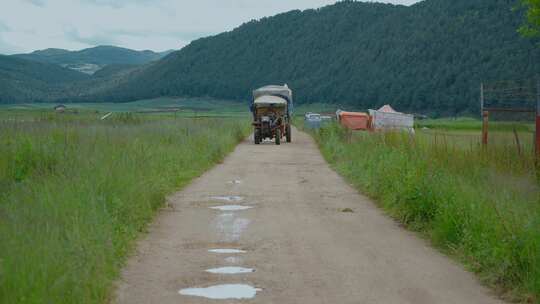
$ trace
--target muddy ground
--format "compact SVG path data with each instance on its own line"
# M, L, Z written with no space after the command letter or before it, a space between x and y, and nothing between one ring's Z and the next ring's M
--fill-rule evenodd
M117 286L116 303L236 303L240 302L265 303L430 303L500 303L497 299L470 274L459 265L430 247L428 243L402 228L386 216L367 198L356 191L329 167L308 135L295 130L293 143L276 146L272 143L257 145L244 141L224 162L194 181L191 185L170 197L169 206L160 213L123 271Z

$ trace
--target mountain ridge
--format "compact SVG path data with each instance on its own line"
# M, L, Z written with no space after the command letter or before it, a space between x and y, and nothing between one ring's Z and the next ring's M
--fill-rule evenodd
M439 115L477 114L480 82L490 80L531 78L540 75L540 40L521 38L516 30L523 21L523 12L515 9L518 0L426 0L410 6L344 1L317 9L296 10L247 22L230 31L193 41L188 45L157 60L142 65L116 64L91 78L68 83L53 99L66 102L93 101L125 102L140 99L164 96L207 96L222 99L249 100L251 90L263 85L287 83L294 90L297 103L327 103L346 108L365 109L391 104L398 110ZM54 49L47 52L62 52Z
M14 57L46 63L61 65L61 66L91 74L108 65L114 64L127 65L140 65L161 59L172 51L158 52L147 50L138 51L120 47L105 45L74 51L52 48L42 50L38 50L27 54L19 54L11 55Z
M517 30L522 21L522 12L514 10L517 2L513 0L459 0L455 1L427 0L411 6L344 1L318 9L288 12L246 23L231 31L196 40L180 50L133 73L117 88L99 95L103 100L122 101L168 95L193 96L208 96L230 99L249 99L251 89L270 83L288 83L296 92L297 100L303 103L322 102L365 109L391 103L399 109L440 114L477 113L479 85L483 81L493 79L511 79L529 77L540 74L540 52L536 41L519 37Z
M61 98L65 93L65 88L72 84L89 80L91 76L53 64L38 62L4 55L0 55L0 103L33 102L49 101Z

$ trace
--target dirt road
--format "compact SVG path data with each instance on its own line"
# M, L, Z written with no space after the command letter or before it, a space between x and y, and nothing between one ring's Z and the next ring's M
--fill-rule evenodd
M460 266L434 250L424 241L404 230L375 207L373 203L352 188L325 163L315 144L307 135L294 130L294 143L279 146L269 143L256 146L249 141L242 143L225 161L170 198L169 207L160 214L147 235L140 243L137 252L129 261L118 284L116 299L117 303L236 303L241 302L266 303L416 303L501 303Z

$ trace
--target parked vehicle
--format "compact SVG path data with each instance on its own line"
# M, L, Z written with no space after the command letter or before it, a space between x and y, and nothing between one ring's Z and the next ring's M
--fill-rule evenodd
M322 119L320 114L308 112L308 113L305 114L304 123L306 128L313 129L318 129L321 127L322 123Z
M254 138L255 144L259 144L266 139L274 139L276 145L280 145L283 137L285 137L287 142L291 142L292 138L291 129L291 118L293 106L292 92L287 85L282 86L274 85L269 85L253 91L253 102L250 108L253 114Z

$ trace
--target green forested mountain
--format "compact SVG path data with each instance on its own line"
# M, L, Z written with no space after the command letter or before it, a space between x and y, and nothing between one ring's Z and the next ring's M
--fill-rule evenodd
M68 88L80 82L86 82L91 78L88 75L52 64L37 62L8 56L0 55L0 103L32 102L49 101L55 100L60 98L68 92Z
M516 32L523 20L523 12L516 10L518 0L426 0L410 7L385 4L345 1L315 10L293 11L246 23L231 31L194 41L179 51L174 52L161 59L142 66L119 62L112 54L108 60L115 63L88 79L74 73L72 81L59 85L35 80L36 73L24 74L30 80L4 81L0 82L0 102L19 100L102 101L121 102L159 96L207 96L225 99L248 100L252 89L267 84L287 84L295 90L296 102L305 103L317 102L332 103L345 108L367 109L390 103L400 110L446 115L468 112L477 114L480 81L530 78L540 74L540 41L522 37ZM51 49L38 53L41 57L73 56L62 50ZM8 98L6 92L17 92L22 90L28 93ZM6 73L0 65L0 76Z
M157 60L171 52L158 53L147 51L140 52L116 47L103 46L79 51L71 51L60 49L49 49L26 54L7 56L0 55L0 103L39 102L48 102L57 101L66 102L82 100L84 96L91 96L95 93L110 89L120 83L127 73L134 70L142 64ZM93 65L97 68L93 72L97 72L92 76L82 73L80 68L89 65Z
M164 95L210 96L222 98L248 99L251 89L270 83L287 83L295 90L297 102L323 102L358 108L368 108L390 103L402 110L447 114L466 112L475 113L478 107L478 91L482 80L526 78L540 73L540 49L536 41L520 37L516 30L523 20L523 13L513 9L517 2L512 0L426 0L410 7L347 1L314 10L294 11L244 24L233 31L198 40L157 62L131 73L128 79L113 89L101 92L99 96L110 101L120 101Z

